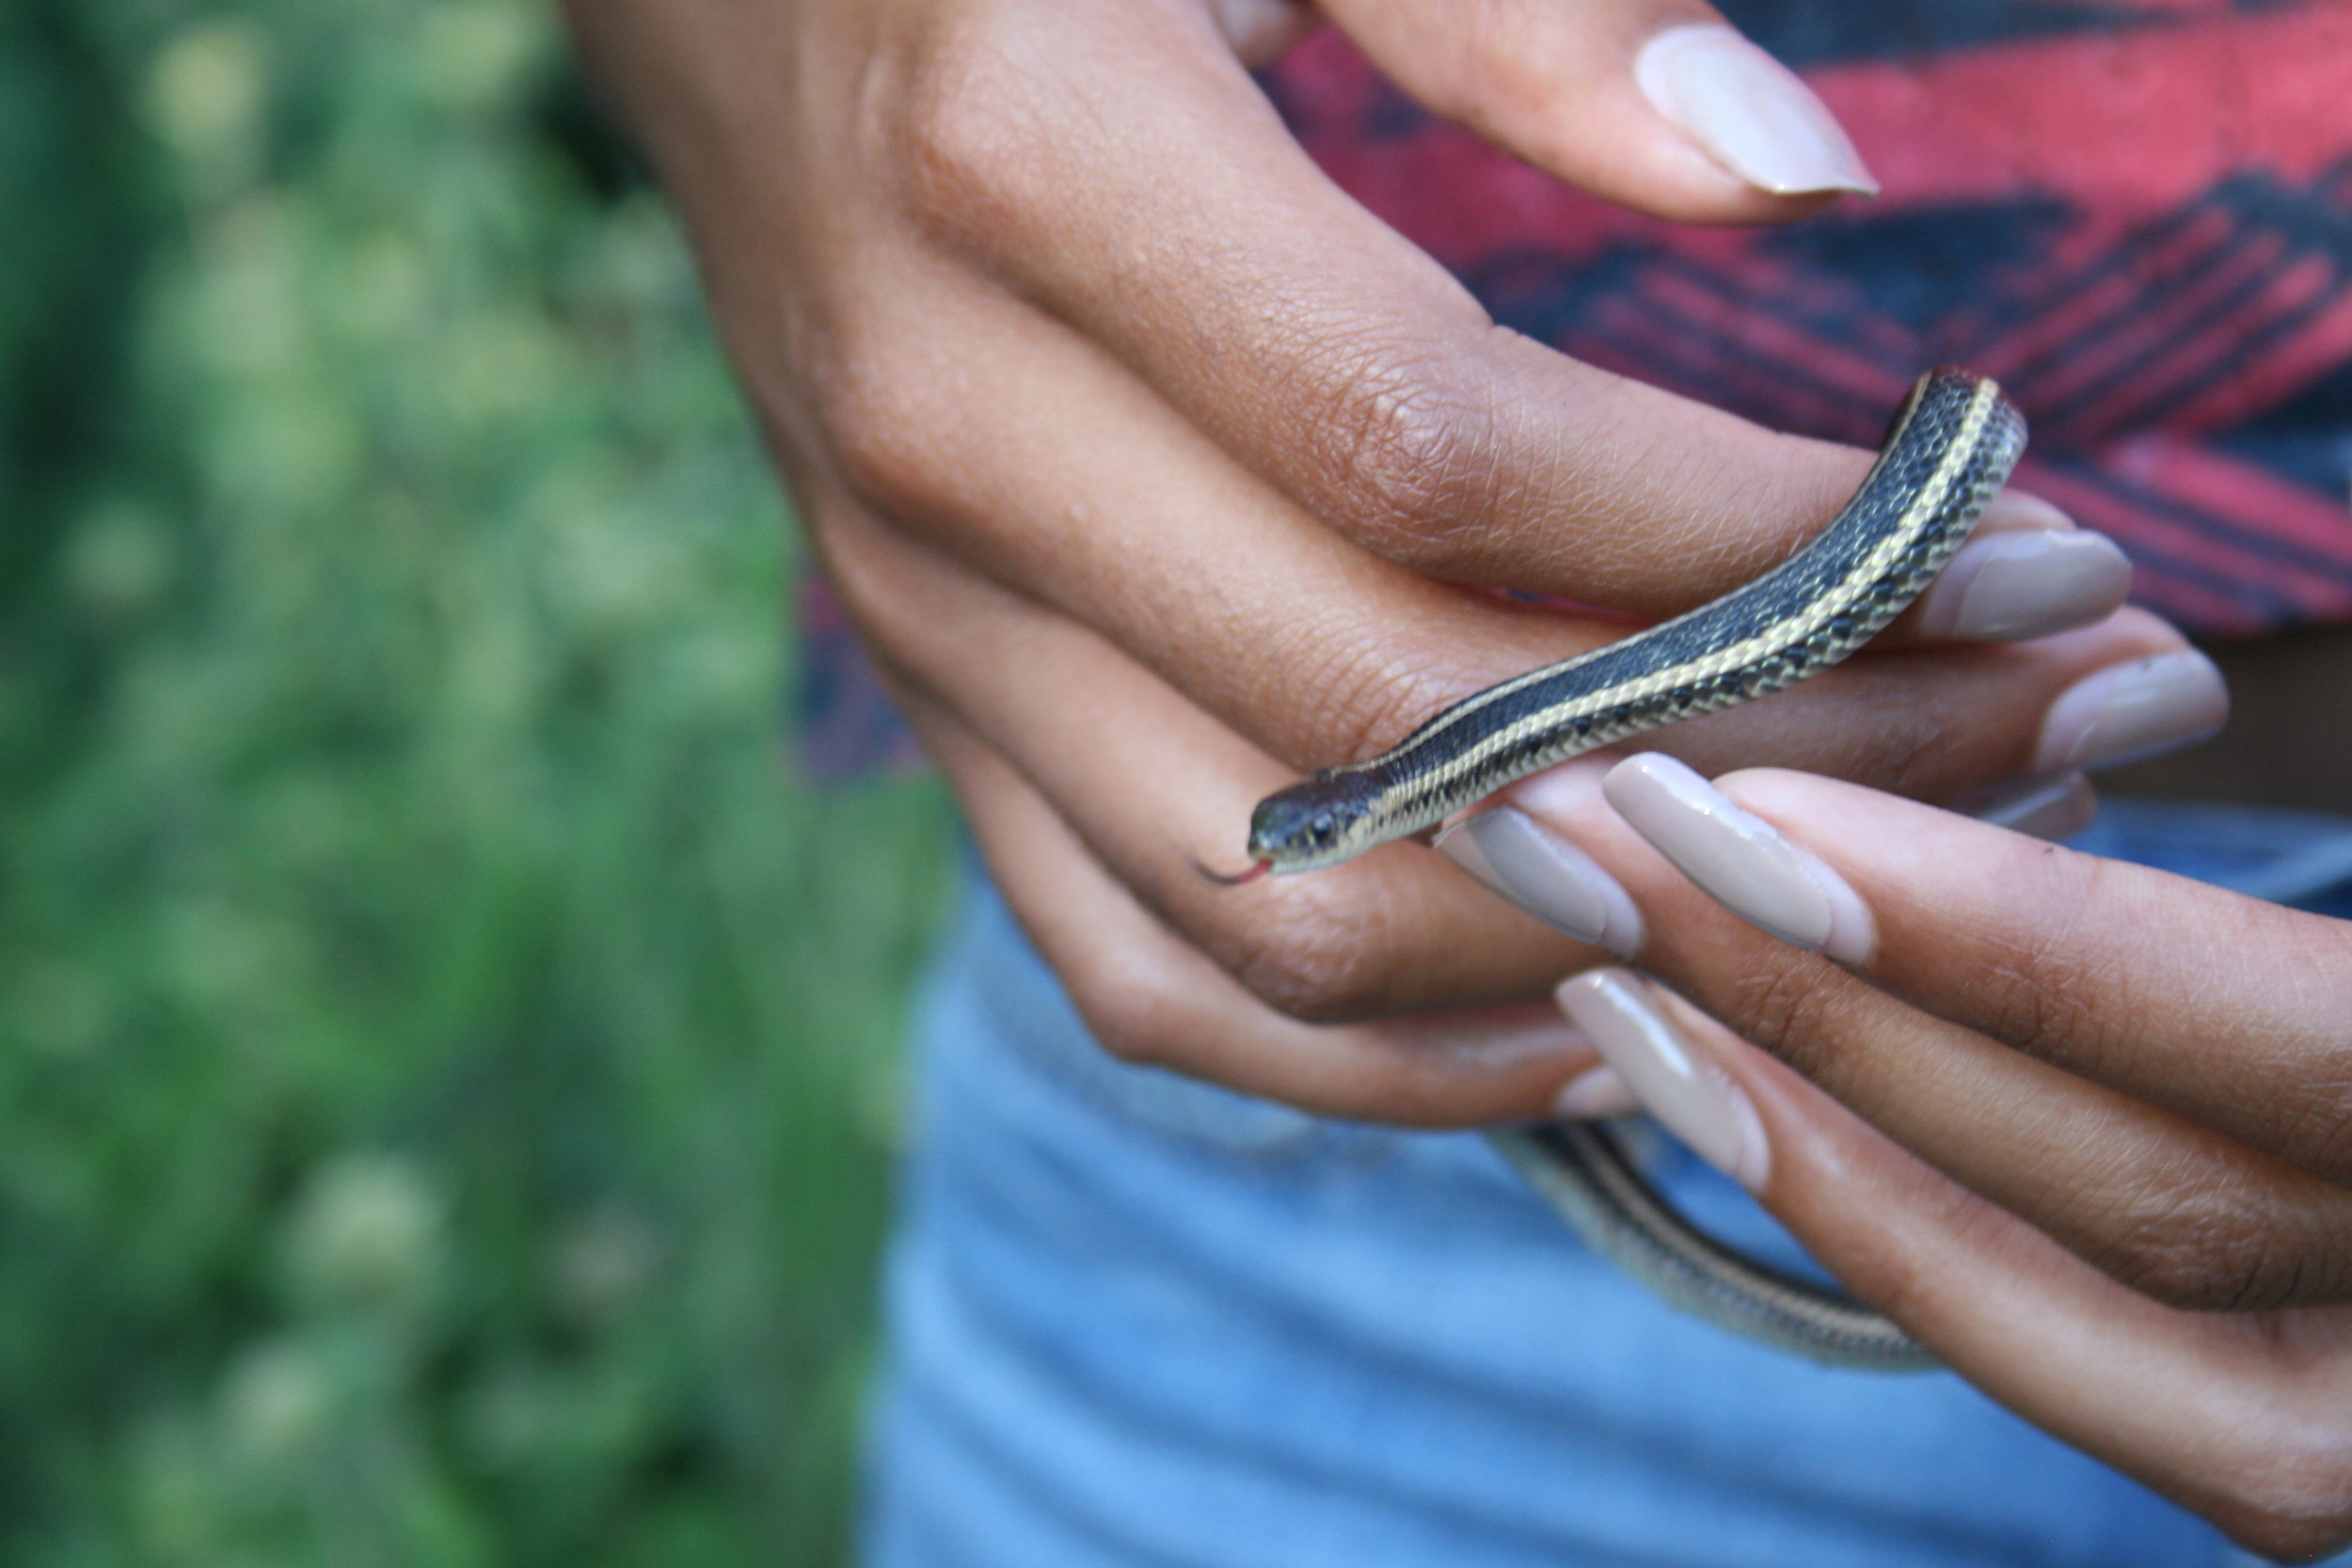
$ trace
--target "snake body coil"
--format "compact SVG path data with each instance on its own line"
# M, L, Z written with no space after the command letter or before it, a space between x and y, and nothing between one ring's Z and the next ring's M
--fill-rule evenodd
M1778 567L1695 610L1592 652L1502 682L1447 706L1387 752L1365 762L1321 770L1262 801L1251 816L1248 852L1260 872L1313 870L1427 829L1518 780L1578 754L1677 721L1729 707L1786 689L1846 658L1909 605L1950 559L2011 471L2026 444L2025 420L1991 380L1943 368L1919 378L1895 420L1878 459L1851 500L1820 534ZM1592 1244L1672 1301L1724 1326L1825 1361L1890 1370L1924 1365L1924 1357L1894 1325L1842 1296L1776 1275L1714 1243L1681 1220L1598 1130L1545 1130L1498 1137L1501 1146Z
M1252 816L1248 850L1252 862L1278 874L1317 869L1428 828L1516 781L1586 751L1784 689L1846 658L1915 599L1964 540L2023 451L2024 419L1989 380L1945 368L1916 382L1869 474L1830 527L1781 565L1697 610L1589 653L1509 679L1448 705L1387 752L1365 762L1324 769L1260 802Z

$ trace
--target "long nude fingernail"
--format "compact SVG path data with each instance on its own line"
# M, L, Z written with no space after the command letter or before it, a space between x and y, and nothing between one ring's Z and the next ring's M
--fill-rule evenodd
M1846 191L1875 196L1880 188L1838 122L1800 77L1728 26L1697 23L1669 29L1651 39L1635 60L1635 81L1654 107L1730 172L1753 186L1778 196Z
M1814 855L1788 841L1761 818L1739 806L1686 765L1661 754L1645 752L1615 767L1603 783L1604 793L1619 815L1708 895L1777 938L1850 964L1867 961L1875 944L1875 926L1867 905L1840 877Z
M2077 526L2069 514L2044 499L2026 490L2003 488L1985 505L1979 518L1979 532L2028 531L2069 531Z
M1632 958L1641 945L1641 917L1629 895L1607 872L1581 849L1514 808L1506 806L1486 811L1449 827L1436 841L1437 849L1501 897L1579 941L1597 945L1624 958Z
M1593 1120L1609 1119L1637 1114L1643 1109L1641 1101L1614 1069L1604 1065L1589 1069L1570 1080L1556 1095L1551 1108L1556 1117L1568 1120Z
M2224 727L2231 710L2226 682L2211 660L2194 649L2183 649L2105 669L2081 680L2062 693L2047 710L2031 771L2039 777L2142 760L2208 739Z
M1749 1099L1720 1066L1697 1052L1649 997L1645 981L1624 969L1600 969L1574 976L1555 991L1561 1008L1652 1116L1702 1158L1753 1191L1760 1191L1770 1177L1770 1149L1763 1125Z
M1973 641L2016 641L2050 635L2103 620L2126 602L2132 578L2132 564L2121 549L2104 535L2081 530L2035 531L1998 532L1973 539L1957 553L1923 598L1917 627L1924 636Z

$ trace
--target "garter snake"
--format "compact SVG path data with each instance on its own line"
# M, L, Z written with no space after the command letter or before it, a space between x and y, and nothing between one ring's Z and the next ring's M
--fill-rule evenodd
M1500 683L1446 706L1389 750L1366 761L1320 770L1259 803L1249 822L1250 877L1314 870L1428 829L1520 779L1578 754L1666 724L1763 697L1801 682L1850 656L1912 602L1960 546L2015 465L2026 440L2024 419L1992 381L1947 367L1921 376L1903 404L1869 472L1830 526L1777 567L1694 610L1593 651ZM1839 1293L1778 1275L1705 1238L1655 1194L1603 1129L1564 1127L1497 1135L1500 1146L1595 1247L1678 1305L1736 1331L1833 1363L1892 1369L1924 1364L1924 1355L1895 1326Z

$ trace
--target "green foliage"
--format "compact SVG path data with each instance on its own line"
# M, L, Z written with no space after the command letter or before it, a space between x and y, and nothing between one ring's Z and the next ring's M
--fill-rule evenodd
M233 10L159 0L22 0L0 23L0 187L11 245L0 285L0 1562L33 1564L810 1564L846 1560L849 1451L866 1348L903 996L948 876L951 816L929 783L819 797L781 755L788 520L702 321L681 238L649 192L598 193L559 135L564 64L551 17L525 0L258 0Z

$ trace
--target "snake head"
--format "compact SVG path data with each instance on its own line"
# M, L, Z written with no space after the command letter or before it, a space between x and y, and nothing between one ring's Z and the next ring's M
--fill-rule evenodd
M1353 773L1320 773L1263 799L1252 814L1248 848L1252 860L1281 873L1310 870L1336 863L1367 847L1366 831L1376 788L1364 775Z

